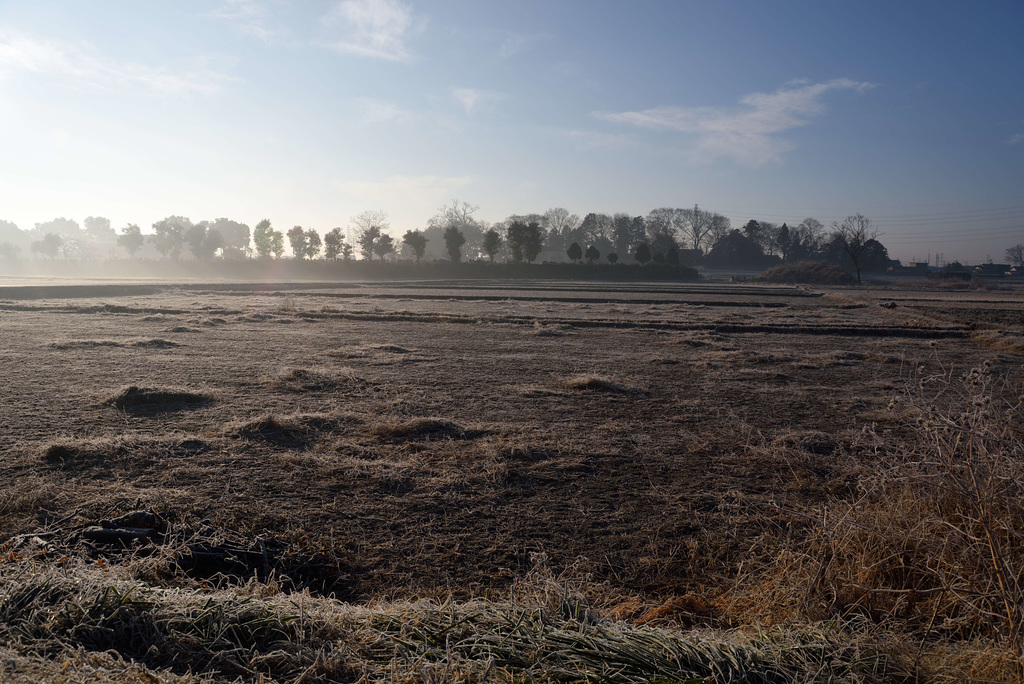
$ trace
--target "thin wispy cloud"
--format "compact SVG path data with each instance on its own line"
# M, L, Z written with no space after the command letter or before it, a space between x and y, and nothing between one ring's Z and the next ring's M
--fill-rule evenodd
M849 91L863 93L874 85L843 78L815 84L804 81L794 81L771 93L753 93L742 97L740 107L731 108L667 106L644 110L617 113L595 112L595 116L604 120L650 130L674 132L695 136L694 158L701 161L709 161L721 158L730 159L746 166L759 166L772 162L781 162L783 153L793 148L792 144L781 135L785 132L805 125L825 112L824 95L836 91Z
M400 107L397 103L387 100L369 97L358 97L350 101L351 106L356 110L362 122L371 124L392 122L403 123L412 120L415 116L413 112Z
M102 54L94 47L86 43L73 44L36 38L25 34L0 28L0 79L26 74L42 77L73 87L135 87L158 94L214 93L234 78L210 69L200 61L194 62L192 68L178 69L119 61Z
M326 47L343 54L350 54L393 61L408 61L413 57L405 44L413 28L413 18L411 8L397 0L343 0L321 19L323 24L341 31L342 35L339 39L325 43Z
M1024 143L1024 133L1019 133L1012 136L1005 142L1010 145L1016 145Z
M631 135L618 133L610 133L573 129L556 131L558 134L576 142L580 148L585 150L598 149L612 149L637 146L637 142Z
M489 109L502 100L508 98L505 94L493 91L459 87L452 87L451 92L452 96L467 115L472 115L482 110Z
M508 58L531 50L538 42L545 38L545 34L509 34L502 43L499 49L499 55L504 58Z
M221 20L231 25L243 34L253 37L267 43L271 43L284 36L286 32L283 26L272 18L271 8L265 0L224 0L223 4L218 8L210 12L206 16Z

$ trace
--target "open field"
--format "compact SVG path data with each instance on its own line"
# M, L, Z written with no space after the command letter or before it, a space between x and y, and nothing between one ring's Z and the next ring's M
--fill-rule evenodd
M995 402L1012 402L1024 384L1024 301L1020 294L657 284L411 283L325 286L127 286L113 295L83 286L36 293L0 292L0 540L7 540L0 572L0 613L11 626L25 619L15 600L24 586L59 587L77 572L82 583L152 592L147 604L257 601L263 616L297 609L296 595L311 603L307 636L281 629L274 644L319 636L325 644L366 629L345 648L380 667L337 666L276 668L272 660L185 660L72 632L52 641L28 629L0 631L3 677L50 677L65 660L79 676L127 680L132 667L172 681L195 681L202 666L223 672L226 681L263 672L270 681L490 681L542 679L542 669L523 673L462 655L451 662L415 648L404 666L396 650L409 633L391 625L410 614L425 625L515 622L517 604L557 612L570 630L602 623L601 634L642 642L654 633L678 646L686 629L712 630L733 649L749 624L802 625L822 644L853 642L819 627L830 611L773 604L754 590L780 580L777 560L814 538L824 510L864 496L864 476L927 444L914 416L957 407L959 378L972 368L986 368ZM910 607L854 610L890 668L855 667L837 677L869 681L925 672L926 652L955 650L953 629L936 642L934 617L916 653L878 645L923 629ZM153 529L118 545L82 530L133 511L158 513L157 525L106 525L106 529ZM788 632L769 655L783 681L806 664L788 645L801 639ZM610 681L645 681L652 673L635 675L609 665ZM95 653L112 648L140 664L108 662ZM868 657L828 646L838 664ZM751 671L768 671L747 651L737 658ZM956 678L947 661L927 676ZM893 625L900 610L913 625ZM727 675L694 669L694 677Z

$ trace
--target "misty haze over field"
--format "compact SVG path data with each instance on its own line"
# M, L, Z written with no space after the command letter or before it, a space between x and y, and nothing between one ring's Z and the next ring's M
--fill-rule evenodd
M811 217L826 226L860 212L874 222L892 259L934 263L1004 261L1004 250L1024 241L1024 115L1020 4L860 3L848 5L734 3L727 7L678 3L421 3L385 0L297 3L257 0L154 4L7 1L0 8L0 219L26 231L57 218L107 217L116 232L132 223L151 236L154 224L172 215L213 222L221 217L253 227L264 217L284 233L297 224L322 236L339 226L353 243L352 218L366 211L386 211L396 245L408 230L426 230L439 208L458 200L480 208L474 217L485 226L563 206L582 220L587 214L645 216L658 207L699 207L726 217L737 230L754 221L792 228ZM427 248L445 255L436 238Z
M0 0L0 601L0 684L52 682L470 684L493 682L644 684L651 682L1024 683L1024 3L936 1L444 0Z

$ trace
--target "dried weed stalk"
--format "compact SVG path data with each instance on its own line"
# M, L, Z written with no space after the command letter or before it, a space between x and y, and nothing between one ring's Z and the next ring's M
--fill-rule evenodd
M737 604L770 621L847 618L904 632L920 640L919 661L926 646L946 648L954 644L987 643L1001 653L1012 677L1024 673L1024 398L992 377L987 363L957 378L952 371L921 377L913 390L891 402L889 409L914 418L907 425L912 439L896 445L881 443L883 461L877 469L863 471L855 500L834 502L819 511L813 531L801 549L791 545L781 553L766 579Z

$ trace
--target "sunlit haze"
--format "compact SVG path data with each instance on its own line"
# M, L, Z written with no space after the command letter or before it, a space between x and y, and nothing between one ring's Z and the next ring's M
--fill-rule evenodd
M252 225L266 217L279 229L299 225L325 232L367 209L388 211L393 235L425 226L438 207L455 198L477 205L484 221L566 206L570 211L644 214L657 207L699 206L726 215L737 228L752 218L791 225L811 216L826 224L859 211L873 219L891 256L907 261L943 254L946 261L981 262L1024 240L1024 52L1022 3L862 2L460 2L227 0L222 2L105 2L4 0L0 6L0 217L25 229L55 217L109 216L115 229L132 222L144 228L172 213L198 220L226 217Z

